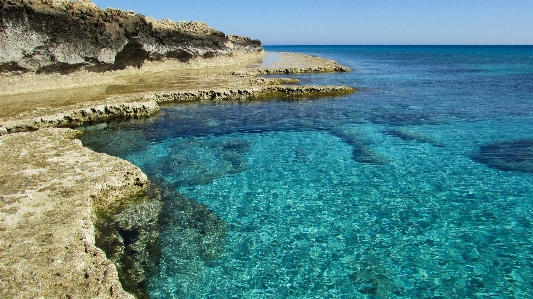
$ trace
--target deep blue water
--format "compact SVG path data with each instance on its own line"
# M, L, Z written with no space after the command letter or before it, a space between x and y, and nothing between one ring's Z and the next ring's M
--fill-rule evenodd
M139 167L162 186L213 212L183 216L184 209L172 204L172 197L167 198L167 213L176 220L168 222L159 240L162 251L160 265L149 281L149 293L154 298L532 298L533 291L533 47L435 46L275 46L266 50L307 53L333 59L352 68L352 73L293 75L304 84L343 84L359 89L352 95L315 100L167 105L155 118L88 127L82 141L91 148L127 159Z

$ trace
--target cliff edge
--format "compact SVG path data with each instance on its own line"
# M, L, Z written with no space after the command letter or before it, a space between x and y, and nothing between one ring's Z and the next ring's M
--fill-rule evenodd
M208 59L219 56L226 57L262 52L261 42L245 37L225 34L208 26L202 22L176 22L168 20L157 21L143 15L111 8L101 9L89 0L0 0L0 73L17 74L32 72L39 74L57 73L68 74L82 69L92 72L100 72L125 69L129 66L139 68L147 61L174 61L183 63L193 59Z

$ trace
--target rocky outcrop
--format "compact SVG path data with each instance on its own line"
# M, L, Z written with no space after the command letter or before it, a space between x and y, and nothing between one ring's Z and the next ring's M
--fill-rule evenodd
M93 220L98 213L143 200L148 178L138 168L126 161L104 154L96 153L82 146L81 141L70 139L77 136L75 131L68 129L44 129L38 131L5 135L0 138L0 297L5 298L135 298L130 294L125 292L119 280L116 267L96 245Z
M276 99L292 99L313 98L342 95L355 92L354 88L346 86L308 86L267 85L245 88L189 91L177 92L165 92L118 97L114 99L107 99L112 103L90 105L86 107L64 107L56 109L62 112L53 113L53 111L41 110L28 115L23 115L17 118L0 121L0 136L4 134L37 130L42 128L55 127L68 127L73 128L85 125L100 123L119 118L123 119L134 118L152 115L160 109L158 104L179 102L198 101L246 101Z
M67 74L82 69L97 72L124 69L131 66L139 68L147 61L165 61L169 60L183 62L195 59L208 59L218 56L230 56L263 51L260 41L232 35L227 35L200 22L175 22L168 20L158 21L130 11L123 11L116 9L100 9L89 0L2 0L0 6L0 73L20 73L27 72Z
M294 99L332 96L352 93L356 90L347 86L283 86L267 86L247 88L237 89L211 90L203 90L187 92L173 92L159 93L143 96L143 100L152 100L159 103L195 101L244 101L287 98Z
M250 72L252 74L285 74L308 73L317 73L340 72L351 72L350 68L344 66L333 60L320 57L296 53L278 53L279 57L275 62L261 67Z
M34 131L42 128L55 127L70 127L72 128L84 125L99 123L118 118L125 119L147 116L159 111L159 106L153 101L142 101L138 102L118 102L70 109L66 108L60 110L61 112L55 113L44 110L36 116L27 115L23 116L19 119L13 119L0 123L0 135L11 133L30 131Z

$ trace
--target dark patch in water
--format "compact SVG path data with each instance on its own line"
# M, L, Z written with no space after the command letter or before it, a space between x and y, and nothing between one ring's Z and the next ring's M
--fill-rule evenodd
M109 211L104 215L100 215L95 224L97 229L96 240L96 245L105 251L108 258L114 262L117 268L120 280L124 288L138 298L150 298L147 291L149 278L161 272L160 268L169 265L174 267L172 271L179 268L182 273L194 273L199 262L207 265L219 257L223 251L226 232L226 223L205 205L184 196L168 187L152 186L148 194L135 199L136 203ZM161 251L167 247L159 242L170 239L174 242L172 248L180 248L171 254Z
M188 293L188 284L180 282L186 275L188 280L195 280L201 273L202 268L211 266L224 253L227 224L209 208L193 199L186 198L174 190L166 189L164 196L165 200L162 211L162 229L160 241L165 243L161 244L162 252L157 272L151 281L149 288L156 291L167 290L169 298L186 298ZM166 282L170 279L174 279L173 283L181 286L170 291Z
M232 139L230 140L226 140L221 142L215 147L217 156L222 159L229 163L229 167L227 167L227 173L234 174L242 172L246 169L244 161L244 154L250 151L251 147L250 143L245 140Z
M243 156L249 151L251 147L248 141L239 139L231 139L220 141L210 141L204 142L197 140L188 143L178 141L169 146L170 152L165 156L159 157L158 163L146 163L143 167L144 173L158 177L160 182L165 182L173 184L175 186L192 186L209 184L214 180L225 175L240 173L246 169L246 164Z
M417 125L432 124L438 124L439 122L435 120L432 116L427 114L413 113L391 113L387 114L383 114L377 115L371 118L370 121L375 124L383 124L397 126Z
M206 161L202 160L201 157L190 156L188 157L186 153L181 154L176 154L172 153L166 157L160 159L160 164L150 164L145 167L147 173L155 175L163 180L173 184L176 186L185 186L204 185L209 183L225 174L225 171L220 167L214 167Z
M164 234L180 235L177 239L182 247L187 247L187 251L180 253L183 255L190 255L188 259L198 256L203 261L207 263L217 258L224 247L224 239L226 232L226 223L205 205L198 202L192 199L188 199L173 191L173 198L167 200L164 205L164 213L167 225L166 224Z
M485 164L490 167L504 171L516 171L528 173L533 173L533 140L521 140L517 141L514 141L488 144L481 146L477 152L473 155L472 160Z
M389 129L385 131L385 135L386 134L392 137L398 138L402 140L409 141L414 141L420 143L427 143L437 147L443 147L443 145L438 143L431 139L416 133L412 131L404 130L393 129Z
M251 146L249 142L245 140L238 140L232 139L234 140L226 140L220 143L220 147L224 149L225 150L234 152L242 154L247 152L249 151Z
M375 164L379 165L386 164L386 159L375 152L366 144L362 142L356 133L347 130L342 130L336 129L327 131L332 135L339 138L346 143L352 147L352 158L355 162L367 164Z

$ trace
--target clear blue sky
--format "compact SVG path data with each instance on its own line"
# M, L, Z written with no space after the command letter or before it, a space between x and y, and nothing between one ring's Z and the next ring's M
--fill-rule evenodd
M533 45L533 0L159 0L92 0L101 8L111 7L130 10L158 19L168 18L177 21L204 21L210 26L227 34L242 35L261 40L265 45L357 44L407 44L520 44Z

